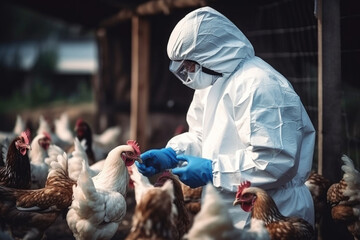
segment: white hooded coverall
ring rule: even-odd
[[[288,81],[282,75],[261,59],[255,56],[253,47],[246,37],[229,19],[210,7],[203,7],[187,14],[175,27],[170,36],[167,48],[168,57],[172,60],[192,60],[209,69],[223,74],[213,85],[201,90],[196,90],[187,114],[188,132],[173,137],[166,146],[174,149],[177,154],[184,154],[196,156],[212,160],[213,183],[228,204],[230,213],[236,226],[241,228],[249,219],[249,214],[244,212],[240,207],[232,205],[238,185],[245,180],[250,181],[252,185],[265,189],[273,198],[282,214],[286,216],[298,216],[303,218],[314,225],[314,214],[313,201],[308,189],[304,184],[311,170],[315,137],[314,128],[298,96]]]

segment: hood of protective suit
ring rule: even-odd
[[[168,57],[172,60],[192,60],[197,62],[201,65],[212,70],[223,74],[223,77],[227,77],[233,72],[243,59],[249,58],[254,56],[254,50],[250,42],[245,36],[230,20],[220,13],[210,7],[204,7],[193,11],[188,14],[181,20],[178,23],[173,30],[168,41],[167,50]]]

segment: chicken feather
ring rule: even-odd
[[[233,204],[235,205],[239,204],[244,211],[251,212],[251,217],[258,219],[263,220],[272,240],[283,239],[281,240],[292,239],[302,240],[315,239],[315,233],[314,229],[310,223],[303,219],[298,217],[291,217],[283,216],[280,212],[271,196],[267,194],[267,192],[260,188],[256,187],[250,187],[250,181],[246,181],[238,186],[238,190]]]
[[[342,222],[346,224],[349,232],[353,235],[354,239],[360,239],[360,173],[355,167],[351,159],[348,156],[344,155],[341,158],[344,163],[341,168],[344,172],[343,177],[339,182],[331,185],[327,192],[327,199],[332,207],[331,212],[332,218],[336,221]]]
[[[76,183],[68,177],[67,168],[68,156],[64,153],[56,157],[56,160],[51,162],[48,177],[44,188],[31,190],[16,189],[0,186],[0,197],[2,200],[0,203],[0,224],[10,227],[13,237],[24,239],[33,240],[42,239],[44,232],[56,219],[61,213],[67,210],[71,203],[72,199],[72,186]]]
[[[115,234],[120,222],[126,213],[126,203],[125,199],[129,177],[126,166],[133,164],[134,160],[138,160],[140,152],[136,145],[128,143],[130,145],[121,145],[110,151],[105,161],[102,171],[97,175],[92,177],[89,172],[89,166],[84,160],[82,163],[82,170],[77,181],[77,185],[73,189],[73,202],[66,217],[68,225],[76,239],[109,239]]]
[[[204,188],[204,197],[202,207],[198,214],[195,216],[193,225],[189,231],[184,237],[184,239],[195,240],[230,240],[234,239],[251,240],[270,240],[269,234],[266,229],[262,220],[252,219],[249,229],[239,229],[234,226],[227,208],[225,204],[216,190],[210,182]]]

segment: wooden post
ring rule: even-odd
[[[146,130],[150,127],[147,120],[148,116],[148,109],[149,77],[149,66],[150,44],[150,25],[147,20],[138,16],[134,16],[132,19],[132,55],[131,64],[131,105],[130,128],[130,138],[138,141],[142,150],[146,150],[147,146],[147,141]]]
[[[322,32],[323,34],[322,25],[322,0],[317,0],[317,9],[318,35],[318,132],[317,136],[318,148],[318,172],[319,174],[323,174],[323,63],[322,59],[323,55],[322,40]]]
[[[342,142],[341,125],[341,64],[340,25],[340,0],[329,0],[325,1],[321,1],[322,9],[322,22],[321,26],[322,30],[321,45],[322,52],[320,56],[322,62],[321,69],[323,79],[322,88],[322,118],[318,122],[322,122],[322,155],[323,159],[322,168],[323,175],[331,181],[334,182],[340,179],[342,174],[341,169],[342,162],[341,161]]]
[[[342,174],[341,167],[342,163],[340,158],[341,154],[342,137],[341,130],[341,98],[340,94],[341,78],[341,48],[340,41],[341,37],[340,32],[340,0],[317,0],[318,8],[318,73],[319,80],[318,89],[318,105],[319,109],[318,120],[318,158],[319,164],[318,171],[333,183],[340,180]],[[320,235],[317,239],[343,239],[350,240],[352,238],[344,224],[339,222],[333,222],[330,210],[324,212],[323,218],[320,224]]]

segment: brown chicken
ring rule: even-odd
[[[344,163],[342,169],[344,172],[343,178],[341,179],[339,183],[332,184],[328,190],[327,195],[327,199],[331,206],[331,214],[333,219],[346,224],[349,232],[353,235],[354,239],[360,239],[360,173],[355,168],[353,163],[351,159],[343,154],[342,159]]]
[[[318,228],[322,218],[326,212],[330,210],[329,205],[327,202],[327,192],[330,186],[331,185],[329,180],[324,177],[320,174],[313,171],[312,171],[305,184],[308,188],[309,189],[313,199],[314,204],[315,216],[315,223],[317,227]]]
[[[133,216],[131,232],[129,234],[126,238],[126,240],[149,240],[153,239],[160,240],[169,240],[178,239],[176,228],[177,211],[174,202],[175,198],[172,181],[168,181],[161,187],[155,187],[150,189],[143,194],[139,202],[136,206],[135,212]]]
[[[72,186],[76,183],[68,177],[67,166],[67,155],[58,155],[57,161],[52,162],[46,183],[44,188],[31,190],[9,188],[0,186],[0,224],[3,226],[8,226],[14,238],[29,239],[29,240],[42,239],[44,232],[56,219],[61,213],[66,213],[72,201]]]
[[[185,207],[188,209],[191,221],[192,223],[194,218],[194,217],[201,209],[201,203],[202,187],[192,188],[191,188],[183,183],[181,182],[180,182],[183,194],[184,195]]]
[[[31,131],[27,130],[13,140],[8,147],[7,153],[4,167],[0,167],[0,185],[13,188],[26,189],[30,188],[31,179],[31,175],[30,162],[27,152],[30,148],[30,132]]]
[[[89,164],[90,165],[94,164],[96,162],[95,155],[93,150],[93,146],[92,131],[90,126],[87,122],[80,118],[76,122],[75,127],[76,137],[78,138],[80,142],[85,139],[86,143],[86,147],[85,151],[87,155]],[[72,146],[66,152],[70,153],[74,151],[74,146]]]
[[[285,240],[289,239],[296,240],[304,240],[315,239],[315,233],[312,225],[302,218],[294,217],[286,217],[281,214],[272,198],[262,189],[255,187],[250,187],[251,183],[247,181],[239,185],[235,200],[233,204],[235,205],[239,204],[244,211],[251,212],[252,218],[259,219],[264,222],[272,240]]]
[[[156,187],[160,187],[164,185],[166,181],[170,180],[173,184],[174,192],[175,196],[174,203],[176,206],[177,211],[176,224],[176,229],[177,233],[174,234],[174,238],[176,235],[180,238],[179,239],[190,229],[191,223],[188,210],[185,205],[184,196],[182,190],[181,183],[176,175],[174,175],[169,171],[164,171],[158,178],[154,185]]]

